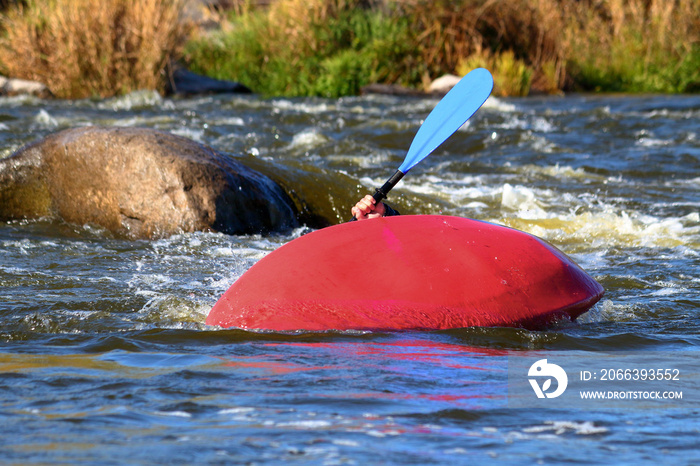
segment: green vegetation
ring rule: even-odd
[[[136,89],[164,89],[164,69],[171,56],[185,61],[192,70],[215,78],[237,81],[264,95],[339,97],[359,93],[362,87],[372,83],[393,84],[424,90],[432,80],[446,73],[463,74],[480,65],[494,73],[496,95],[527,95],[533,93],[556,93],[564,90],[679,93],[700,91],[700,0],[429,0],[277,0],[257,9],[253,0],[237,0],[218,30],[189,30],[177,17],[184,0],[28,0],[11,3],[1,21],[0,52],[0,74],[44,82],[56,96],[69,98],[116,95]]]
[[[379,11],[361,8],[358,4],[337,2],[286,0],[274,3],[266,10],[244,11],[233,16],[230,23],[221,30],[197,37],[189,42],[186,48],[186,56],[191,69],[216,78],[240,81],[257,92],[268,95],[314,95],[330,97],[357,94],[363,86],[375,82],[399,82],[408,86],[415,82],[409,38],[409,26],[407,18],[388,16]]]
[[[387,0],[380,5],[364,0],[279,0],[266,9],[247,8],[232,15],[223,30],[195,37],[187,45],[186,56],[193,70],[222,79],[238,80],[260,93],[268,95],[308,95],[335,96],[358,93],[362,86],[375,82],[425,88],[430,80],[446,73],[464,74],[477,66],[485,66],[494,73],[496,95],[527,95],[532,92],[550,93],[571,90],[639,92],[698,92],[700,84],[700,0],[581,0],[574,2],[563,0]]]
[[[469,71],[481,66],[491,71],[494,76],[494,94],[502,96],[523,96],[528,94],[531,86],[532,72],[523,60],[516,59],[513,51],[509,50],[508,51],[494,55],[486,53],[475,54],[462,61],[458,66],[456,71],[458,75],[466,75]]]
[[[597,8],[584,8],[579,5],[573,12],[577,21],[568,24],[568,35],[571,51],[568,57],[568,67],[573,81],[582,89],[604,91],[681,93],[700,91],[700,0],[626,0],[606,0]]]

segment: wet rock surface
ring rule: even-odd
[[[296,225],[295,207],[284,191],[268,177],[238,162],[231,156],[185,138],[153,129],[112,127],[81,127],[54,133],[0,161],[0,220],[30,218],[54,218],[77,224],[96,224],[118,235],[133,238],[156,238],[183,232],[210,230],[231,234],[263,233],[286,230]]]
[[[11,96],[25,94],[34,95],[43,98],[54,97],[46,85],[38,82],[21,79],[8,78],[0,75],[0,96]]]

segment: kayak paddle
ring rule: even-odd
[[[443,97],[426,118],[414,137],[404,161],[399,168],[387,181],[382,187],[377,189],[373,197],[377,203],[386,198],[389,192],[409,170],[429,155],[463,125],[483,104],[490,94],[493,87],[493,79],[489,71],[483,68],[478,68],[473,70],[465,76]]]

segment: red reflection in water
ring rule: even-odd
[[[318,378],[327,382],[324,389],[298,395],[303,397],[343,400],[384,400],[422,405],[434,403],[469,409],[477,409],[495,400],[505,400],[505,374],[507,366],[504,360],[510,351],[487,348],[482,348],[411,337],[385,341],[347,341],[309,342],[287,341],[254,343],[254,347],[263,350],[254,355],[234,356],[225,359],[225,365],[249,373],[252,381],[274,380],[289,374],[318,371]]]
[[[343,369],[344,367],[333,365],[308,366],[285,361],[276,360],[279,356],[271,354],[262,354],[255,356],[237,356],[235,360],[221,358],[225,360],[224,366],[238,368],[246,370],[258,371],[264,375],[281,375],[298,372],[320,370],[336,370]]]
[[[398,341],[388,342],[375,342],[369,343],[365,342],[349,343],[317,342],[313,343],[291,342],[271,342],[264,345],[273,347],[288,346],[325,349],[334,352],[340,352],[345,356],[352,356],[360,358],[369,356],[373,359],[387,359],[413,361],[432,363],[446,367],[479,370],[492,370],[478,365],[464,364],[450,360],[448,358],[463,358],[471,356],[508,356],[508,351],[486,348],[482,348],[418,339],[403,339]]]

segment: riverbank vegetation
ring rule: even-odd
[[[259,7],[258,2],[241,0],[223,14],[219,29],[196,29],[189,35],[178,15],[182,0],[26,0],[26,6],[11,8],[4,19],[0,50],[0,74],[44,82],[58,97],[108,96],[139,88],[164,89],[166,63],[172,56],[183,60],[191,70],[216,78],[237,81],[263,95],[335,97],[360,93],[364,86],[375,83],[397,85],[424,91],[432,80],[444,74],[463,74],[480,65],[494,73],[496,95],[523,95],[566,91],[651,92],[673,93],[700,92],[700,0],[384,0],[276,0]]]
[[[187,56],[192,69],[218,78],[238,80],[258,92],[270,95],[310,95],[333,96],[358,93],[364,85],[377,82],[426,89],[429,81],[447,73],[464,74],[475,67],[484,66],[493,71],[496,95],[527,95],[533,92],[555,93],[564,90],[679,93],[700,91],[700,0],[454,0],[404,0],[400,1],[336,0],[279,0],[266,9],[240,8],[229,16],[222,29],[195,37],[188,43]]]
[[[179,20],[182,0],[25,0],[8,8],[2,20],[2,35],[0,39],[0,74],[16,78],[38,81],[46,85],[57,98],[109,97],[141,89],[163,90],[165,85],[164,72],[170,58],[178,55],[183,42],[188,36],[187,26]]]

